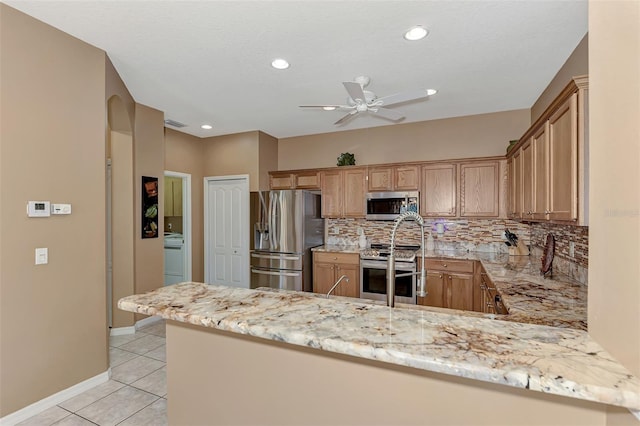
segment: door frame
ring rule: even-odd
[[[191,174],[165,170],[164,175],[166,177],[172,177],[181,178],[182,184],[183,226],[183,240],[184,238],[183,249],[184,281],[192,281],[192,215],[191,192]]]
[[[210,249],[209,232],[210,223],[209,219],[211,213],[209,209],[209,184],[213,182],[218,182],[232,180],[242,180],[243,192],[243,202],[245,207],[241,213],[243,216],[242,221],[246,223],[243,229],[243,239],[246,245],[246,251],[242,254],[243,264],[242,268],[244,280],[246,280],[247,288],[250,288],[250,279],[249,272],[250,268],[249,255],[250,243],[249,230],[250,216],[249,212],[250,204],[250,183],[248,174],[240,175],[212,176],[204,177],[204,203],[204,216],[203,220],[204,224],[204,282],[208,284],[215,284],[209,279],[211,272],[209,264]]]

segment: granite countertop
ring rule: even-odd
[[[310,250],[313,252],[320,252],[341,253],[355,253],[359,254],[361,250],[358,245],[325,245],[321,246],[315,247]]]
[[[416,309],[391,308],[356,299],[342,298],[325,299],[301,292],[279,291],[263,291],[193,283],[183,283],[161,288],[146,294],[125,297],[118,302],[118,307],[127,311],[160,316],[166,319],[342,354],[446,374],[640,410],[640,380],[619,364],[584,331],[516,322],[509,322]]]
[[[551,278],[543,278],[539,272],[540,265],[537,259],[530,256],[511,256],[507,254],[483,252],[469,252],[465,250],[431,250],[424,253],[426,258],[469,260],[480,261],[502,297],[503,302],[509,311],[509,315],[484,314],[468,311],[449,311],[458,315],[490,317],[506,321],[527,323],[587,330],[587,287],[557,273]],[[356,253],[361,249],[351,246],[321,246],[312,250],[317,251]],[[424,309],[435,309],[428,307],[418,307]]]

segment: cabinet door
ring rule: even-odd
[[[436,164],[422,166],[422,189],[420,194],[421,200],[420,212],[424,216],[449,217],[456,216],[456,165],[452,164]]]
[[[437,307],[445,307],[445,291],[444,282],[445,274],[435,271],[427,271],[427,282],[426,286],[427,296],[423,298],[421,297],[417,297],[417,304],[421,305]]]
[[[454,273],[446,274],[446,289],[447,289],[445,297],[446,301],[446,307],[454,309],[467,310],[472,311],[474,307],[473,304],[473,274]]]
[[[322,217],[332,217],[334,218],[342,216],[343,206],[342,175],[341,171],[337,170],[333,170],[329,171],[325,171],[321,173],[321,190],[322,194],[321,203]]]
[[[549,119],[549,220],[577,220],[577,150],[578,146],[577,129],[577,92],[564,102],[561,106]]]
[[[513,156],[511,159],[510,180],[510,217],[516,219],[522,218],[522,160],[521,150],[519,149]]]
[[[174,178],[172,184],[173,194],[172,198],[173,206],[173,216],[183,216],[182,191],[182,178]]]
[[[521,147],[522,165],[522,219],[531,219],[533,212],[533,199],[534,187],[533,189],[534,182],[533,178],[534,174],[533,169],[533,150],[531,140]]]
[[[342,275],[346,275],[349,281],[343,280],[336,288],[332,294],[339,296],[354,297],[360,297],[359,265],[349,264],[336,264],[335,279],[334,284]]]
[[[277,173],[279,172],[270,172],[270,187],[272,190],[276,190],[293,189],[294,187],[293,177],[294,177],[291,173],[287,172]]]
[[[499,162],[494,162],[470,163],[461,165],[460,175],[461,183],[460,208],[460,216],[465,217],[499,217]]]
[[[335,267],[334,264],[318,262],[314,261],[313,270],[313,292],[315,293],[326,294],[334,284]]]
[[[394,189],[393,174],[393,167],[372,167],[368,169],[368,191],[391,191]]]
[[[532,136],[533,162],[533,191],[532,218],[538,220],[543,220],[547,218],[548,202],[548,121]]]
[[[173,209],[173,183],[171,177],[164,177],[164,216],[174,216]]]
[[[342,171],[343,175],[344,189],[343,194],[343,217],[365,217],[366,211],[366,168],[361,168],[359,169],[350,169]]]
[[[308,170],[310,171],[298,172],[294,174],[295,186],[296,189],[320,189],[320,172],[316,170]]]
[[[394,186],[395,190],[402,191],[417,191],[419,188],[419,167],[416,165],[410,165],[408,166],[395,166],[393,169],[393,178]]]

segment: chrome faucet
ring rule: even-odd
[[[425,250],[426,250],[424,234],[425,230],[424,221],[422,217],[416,212],[406,212],[400,214],[394,223],[391,235],[390,251],[387,262],[387,304],[390,308],[395,306],[395,278],[399,276],[416,275],[420,274],[417,285],[416,293],[418,297],[423,297],[427,296],[426,287]],[[410,219],[414,220],[421,226],[421,268],[420,272],[396,275],[395,270],[395,238],[397,229],[402,222]]]
[[[329,296],[338,285],[343,279],[347,282],[349,282],[349,277],[348,279],[347,275],[342,275],[326,294],[326,298],[329,298]]]

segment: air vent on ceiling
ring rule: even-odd
[[[165,119],[167,120],[164,120],[165,125],[167,125],[178,128],[186,127],[187,125],[177,121],[169,119]]]

